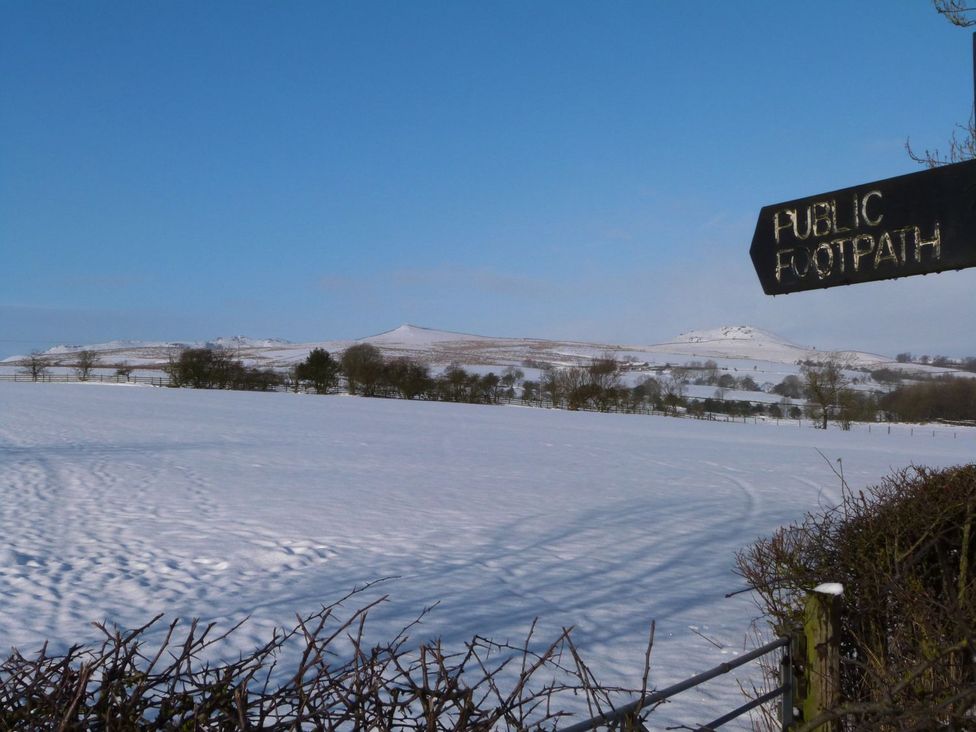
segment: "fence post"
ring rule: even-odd
[[[790,642],[784,647],[781,659],[781,684],[784,689],[781,701],[781,729],[785,732],[791,729],[795,721],[794,712],[794,707],[799,694],[797,686],[798,678],[795,667],[795,660],[800,654],[800,638],[802,638],[802,628],[794,628],[788,635]]]
[[[640,709],[638,708],[637,710],[621,719],[618,728],[620,732],[647,732],[647,729],[644,725],[640,717]]]
[[[840,683],[839,612],[841,586],[836,583],[827,583],[820,586],[808,594],[804,609],[804,624],[803,633],[805,644],[804,683],[799,686],[804,693],[802,697],[798,694],[797,702],[801,709],[803,721],[808,722],[836,705],[839,701]],[[836,732],[839,728],[838,722],[828,722],[817,727],[815,732]]]

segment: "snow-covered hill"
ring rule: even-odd
[[[795,344],[771,332],[749,326],[727,326],[706,330],[696,330],[681,334],[673,342],[651,346],[651,350],[711,359],[737,359],[792,364],[806,360],[814,360],[824,357],[827,353],[814,347]],[[831,354],[853,367],[878,368],[892,363],[893,359],[880,355],[857,351],[830,351]]]
[[[780,381],[783,375],[796,372],[798,362],[823,358],[829,352],[815,347],[795,344],[773,333],[749,326],[727,326],[684,333],[667,342],[647,345],[629,345],[535,338],[503,338],[445,331],[405,324],[395,329],[356,340],[329,340],[294,344],[277,338],[222,337],[197,343],[118,341],[88,345],[57,346],[47,351],[54,364],[70,364],[78,350],[89,349],[97,351],[103,365],[126,364],[137,367],[160,368],[182,348],[204,346],[228,350],[248,363],[282,369],[304,359],[314,347],[337,353],[356,343],[368,343],[377,347],[388,357],[409,356],[436,368],[455,362],[465,366],[503,368],[509,365],[531,368],[585,364],[594,358],[609,356],[630,364],[632,371],[649,370],[696,361],[715,360],[722,369],[753,372],[758,381]],[[836,354],[852,368],[873,369],[887,367],[935,373],[950,370],[911,364],[896,364],[891,357],[859,351],[844,351]],[[5,364],[12,365],[24,357],[16,356],[5,360]]]

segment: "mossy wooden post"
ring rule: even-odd
[[[827,590],[821,590],[822,585],[808,594],[804,609],[805,669],[805,695],[796,701],[802,710],[802,720],[811,721],[822,713],[834,707],[839,702],[840,684],[839,619],[840,593],[832,584]],[[830,722],[816,727],[817,732],[835,732],[840,726],[835,722]]]
[[[640,715],[640,710],[638,709],[633,713],[626,716],[620,721],[618,729],[622,732],[648,732],[642,721]]]

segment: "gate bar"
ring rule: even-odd
[[[766,693],[728,713],[696,729],[695,732],[712,732],[717,728],[751,710],[765,703],[774,699],[783,693],[787,687],[782,686],[774,690]]]
[[[679,693],[732,670],[766,654],[780,647],[787,646],[790,642],[789,637],[781,637],[729,662],[723,663],[709,670],[665,688],[647,695],[635,701],[592,718],[562,729],[561,732],[587,732],[601,726],[616,722],[633,714],[644,707],[655,704]]]

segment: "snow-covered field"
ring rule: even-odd
[[[419,631],[456,647],[476,633],[502,640],[521,641],[535,616],[541,618],[540,638],[553,638],[561,626],[575,625],[575,639],[601,681],[638,685],[648,624],[657,621],[651,681],[659,687],[708,668],[740,652],[756,612],[747,595],[723,597],[742,584],[731,572],[735,550],[822,503],[836,502],[841,488],[818,449],[832,461],[841,459],[847,480],[856,490],[909,463],[941,466],[971,461],[976,453],[976,431],[956,428],[858,427],[852,432],[798,428],[796,423],[722,423],[666,418],[277,393],[198,391],[90,384],[5,383],[0,387],[0,647],[33,651],[47,638],[59,646],[96,636],[89,621],[105,619],[132,627],[156,613],[232,621],[252,616],[234,642],[243,649],[267,639],[269,631],[371,579],[398,576],[381,588],[393,598],[372,615],[374,633],[393,633],[428,604],[440,602]],[[678,697],[654,721],[703,722],[742,702],[733,678]]]

